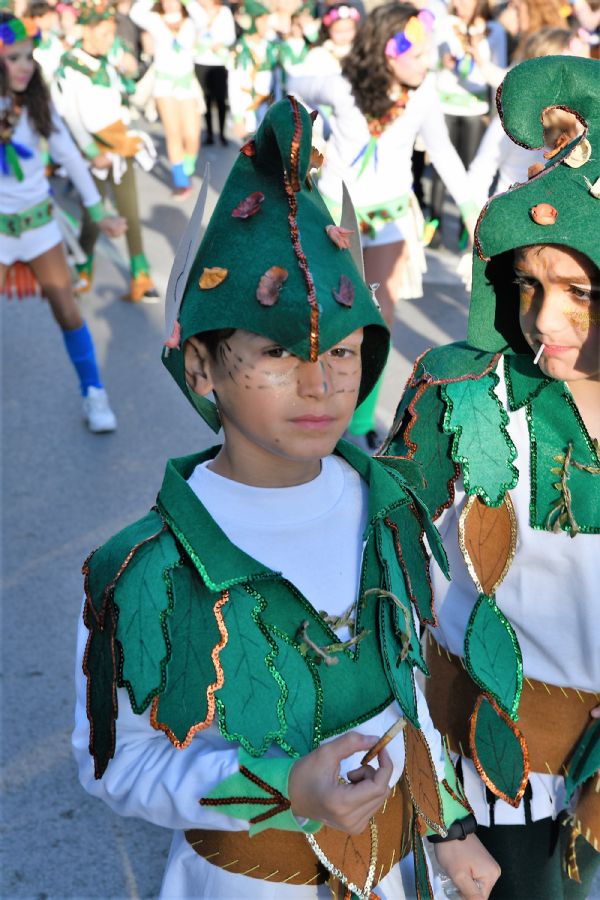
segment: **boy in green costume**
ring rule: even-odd
[[[546,152],[547,164],[530,168],[529,180],[488,201],[476,230],[468,340],[426,352],[415,365],[383,453],[420,461],[427,484],[422,496],[439,525],[450,564],[450,586],[433,570],[437,621],[428,634],[426,659],[432,672],[425,691],[433,719],[460,760],[464,789],[478,819],[480,837],[503,867],[492,897],[529,900],[585,898],[600,860],[600,602],[599,598],[600,466],[598,439],[600,432],[600,62],[559,56],[525,62],[507,75],[497,97],[504,128],[514,141],[530,149],[542,145],[545,127],[569,111],[581,124]]]
[[[421,897],[432,897],[421,835],[430,830],[441,862],[469,897],[486,897],[499,871],[478,840],[413,675],[415,665],[424,671],[411,603],[422,620],[433,619],[424,534],[442,567],[445,563],[436,532],[399,463],[383,464],[340,440],[357,400],[370,391],[385,362],[390,339],[373,298],[360,277],[347,246],[352,236],[335,226],[310,179],[312,121],[306,110],[291,97],[272,106],[255,138],[242,148],[197,252],[200,212],[196,211],[178,252],[170,284],[174,300],[163,360],[188,399],[216,431],[223,425],[225,443],[199,455],[169,462],[155,508],[95,552],[84,565],[86,596],[79,638],[80,675],[74,745],[83,786],[123,815],[136,815],[176,830],[161,897],[316,898],[333,882],[347,895],[403,898],[399,861],[413,844]],[[364,754],[399,720],[405,727],[377,756],[378,769],[361,763]]]

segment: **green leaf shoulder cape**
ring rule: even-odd
[[[83,665],[88,681],[88,715],[96,778],[101,778],[114,753],[118,687],[126,688],[134,714],[150,709],[150,723],[178,748],[185,748],[196,734],[214,723],[224,738],[240,745],[240,772],[215,791],[224,812],[253,820],[271,796],[273,805],[265,827],[295,827],[274,821],[286,808],[287,775],[295,759],[317,747],[324,738],[341,734],[378,713],[396,698],[411,730],[411,742],[424,744],[417,709],[413,668],[427,672],[415,630],[412,607],[421,622],[435,622],[424,538],[445,571],[446,557],[428,513],[411,485],[416,469],[410,462],[374,460],[342,441],[336,450],[369,484],[369,508],[355,626],[356,644],[345,646],[319,613],[290,582],[241,551],[224,535],[185,481],[199,463],[213,457],[218,449],[169,462],[156,505],[146,516],[116,535],[88,558],[84,568],[86,597],[84,618],[89,634]],[[441,827],[466,813],[448,794],[441,797],[430,754],[430,767],[439,803],[432,813],[417,807],[427,825]],[[263,757],[273,744],[285,752],[282,760]],[[232,794],[247,800],[243,811]],[[338,660],[328,665],[322,654]]]
[[[523,677],[521,650],[515,630],[496,604],[495,593],[509,569],[516,549],[517,523],[509,491],[518,484],[517,451],[507,429],[509,414],[494,390],[499,382],[498,367],[503,365],[510,413],[524,408],[529,431],[529,458],[518,460],[522,472],[529,468],[531,482],[529,522],[518,526],[569,534],[600,533],[600,463],[597,444],[589,435],[566,384],[543,376],[529,354],[504,355],[476,349],[465,343],[456,343],[425,352],[417,361],[396,414],[395,423],[382,453],[390,458],[407,457],[421,464],[426,484],[420,493],[435,519],[454,502],[456,479],[462,474],[467,500],[459,521],[459,544],[478,594],[466,631],[463,656],[466,669],[480,691],[470,723],[470,752],[483,781],[498,796],[517,807],[523,795],[529,775],[527,747],[517,724]],[[600,768],[600,732],[595,725],[585,736],[578,751]],[[476,537],[470,546],[484,546],[484,530],[496,529],[488,557],[470,555],[466,538],[468,527]]]

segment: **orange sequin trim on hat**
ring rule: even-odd
[[[289,179],[284,173],[284,185],[290,209],[288,219],[294,252],[296,256],[306,284],[308,301],[311,307],[310,324],[310,361],[315,363],[319,354],[319,311],[313,278],[309,270],[308,262],[301,246],[297,222],[297,204],[296,193],[300,191],[299,172],[299,154],[302,126],[298,102],[293,96],[287,96],[291,105],[294,122],[294,133],[292,138],[290,156],[291,170]]]

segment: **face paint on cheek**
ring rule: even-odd
[[[327,393],[329,389],[328,378],[326,367],[323,361],[319,360],[322,376],[322,388],[324,393]]]
[[[519,294],[519,311],[521,316],[527,315],[530,311],[532,305],[533,297],[532,293],[528,292],[523,289],[520,289]]]
[[[578,311],[570,310],[566,310],[565,315],[572,325],[577,329],[581,331],[587,332],[592,326],[596,327],[600,327],[600,310],[585,310]]]

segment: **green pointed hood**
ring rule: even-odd
[[[542,172],[488,201],[482,212],[476,229],[474,254],[472,295],[468,328],[468,340],[471,345],[489,351],[522,352],[526,347],[518,322],[518,291],[513,283],[512,251],[518,247],[539,244],[556,244],[578,250],[600,267],[600,61],[555,55],[526,61],[509,72],[498,90],[497,103],[504,129],[515,143],[528,148],[541,148],[544,142],[542,116],[545,111],[557,107],[574,113],[584,126],[584,132],[549,161]],[[542,204],[552,207],[550,218],[534,210]],[[548,221],[554,216],[553,210],[557,213],[552,224],[540,224],[540,219]]]
[[[340,249],[327,234],[326,227],[334,223],[316,187],[311,184],[312,122],[310,114],[293,98],[287,98],[270,107],[254,139],[242,149],[225,184],[191,268],[178,315],[180,330],[179,347],[165,348],[162,359],[188,399],[212,427],[219,430],[214,404],[188,391],[183,366],[183,344],[189,337],[209,330],[239,328],[269,337],[303,360],[313,360],[357,328],[365,328],[362,354],[363,372],[359,400],[363,399],[375,384],[385,364],[389,348],[389,332],[348,249]]]

